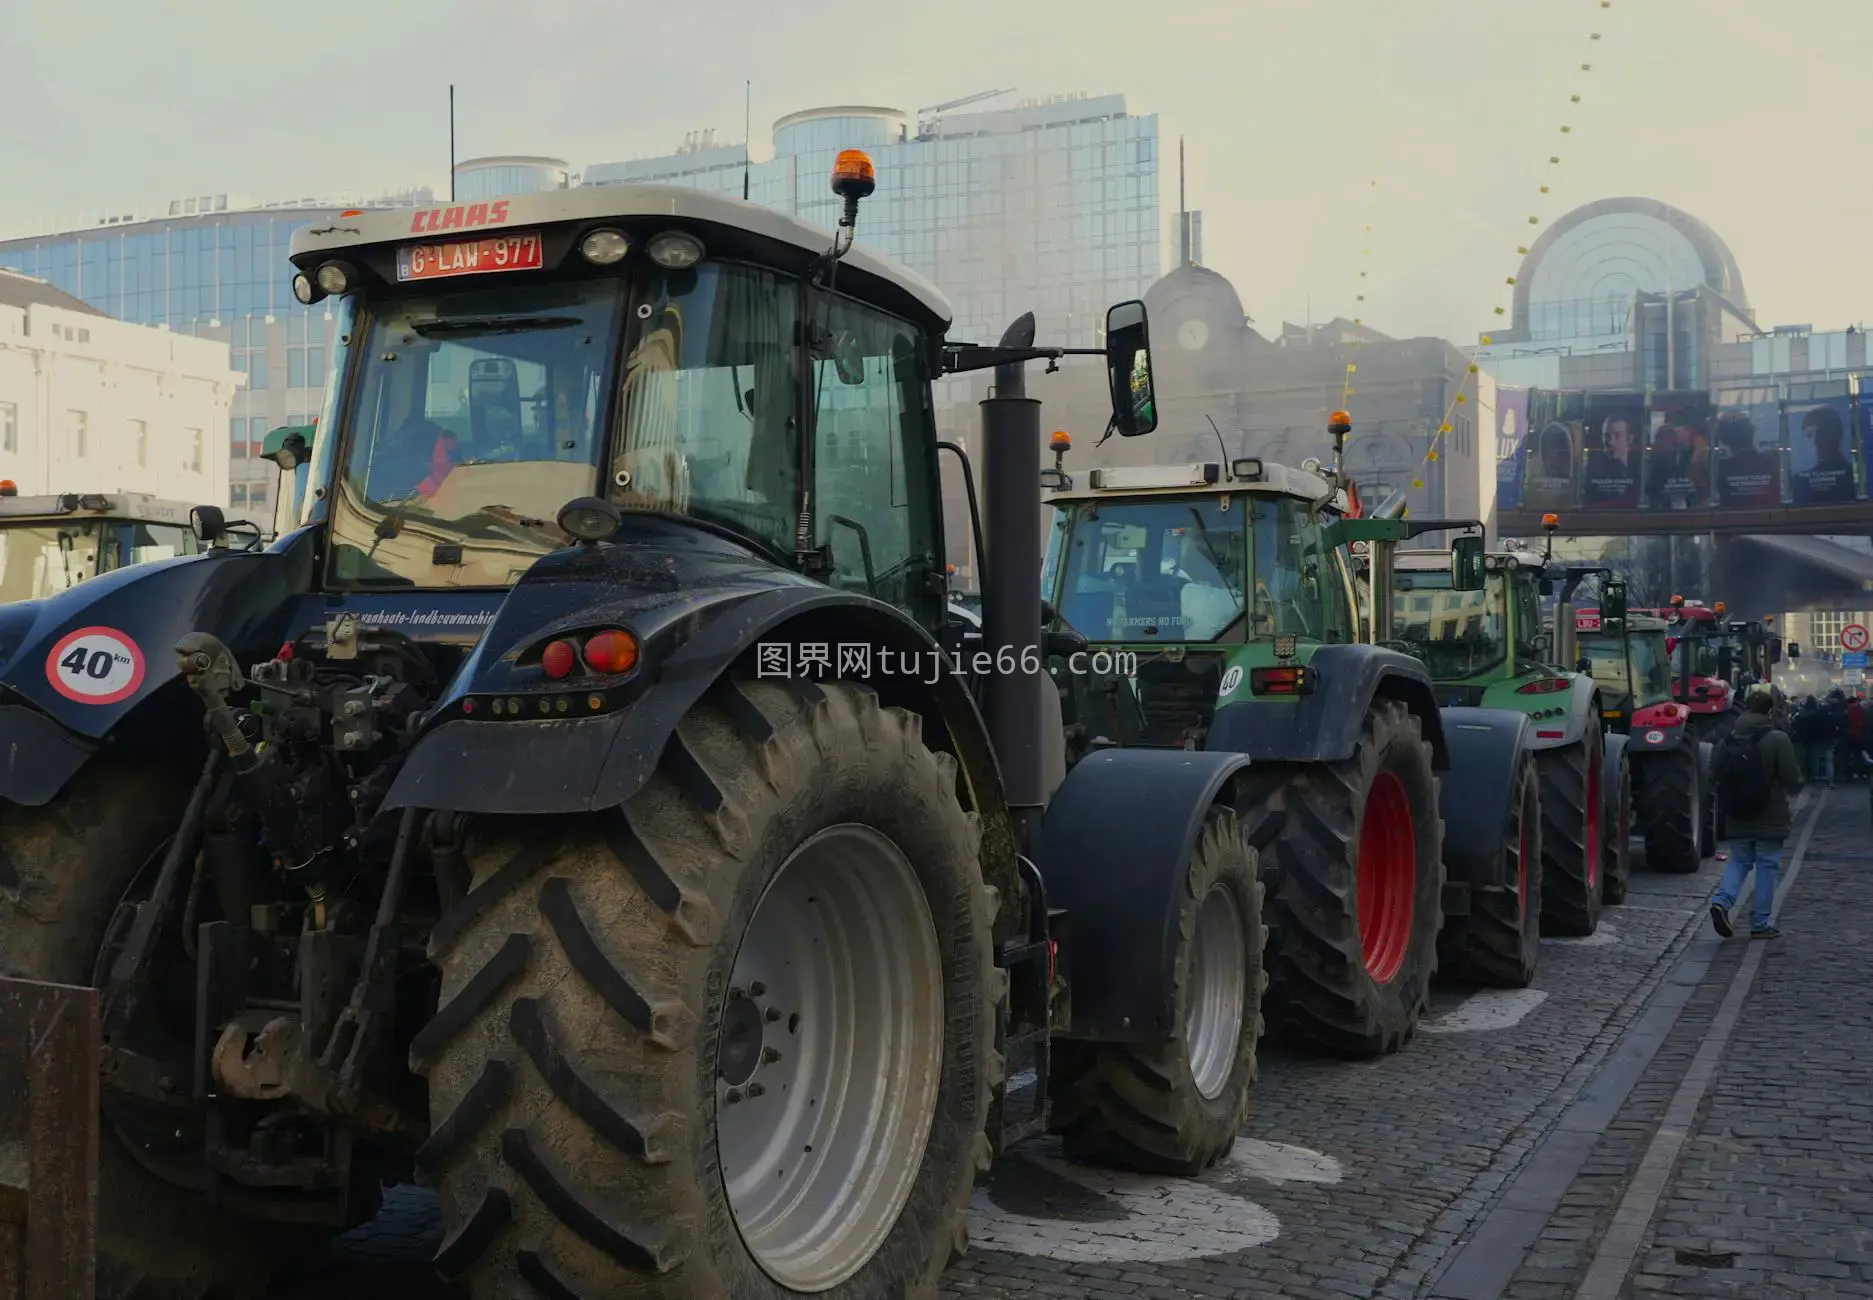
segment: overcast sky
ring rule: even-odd
[[[1160,115],[1167,207],[1175,204],[1175,137],[1188,135],[1190,205],[1204,210],[1206,262],[1231,278],[1264,333],[1305,315],[1357,314],[1358,270],[1370,269],[1366,320],[1385,331],[1476,338],[1537,227],[1580,203],[1620,194],[1660,198],[1705,219],[1734,249],[1760,321],[1835,327],[1873,317],[1872,3],[1860,0],[1404,0],[948,0],[936,6],[853,0],[688,0],[682,5],[451,0],[335,0],[289,6],[262,0],[100,0],[68,5],[17,0],[0,30],[0,231],[13,236],[191,194],[228,192],[262,200],[447,185],[446,85],[457,83],[459,155],[542,152],[585,164],[670,151],[690,129],[740,139],[744,78],[752,78],[755,155],[765,156],[771,120],[797,108],[847,101],[914,108],[990,88],[1016,86],[1020,95],[1123,92],[1132,112]]]

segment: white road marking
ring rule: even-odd
[[[1458,1033],[1502,1030],[1515,1026],[1547,999],[1547,991],[1535,989],[1479,990],[1451,1010],[1421,1022],[1420,1030],[1427,1033]]]
[[[1303,1147],[1240,1138],[1233,1153],[1197,1179],[1163,1178],[1072,1164],[1062,1156],[1057,1138],[1026,1143],[1010,1155],[1055,1175],[1096,1198],[1105,1212],[1122,1211],[1124,1217],[1092,1219],[1086,1215],[1051,1219],[1007,1210],[992,1202],[985,1187],[975,1191],[970,1222],[971,1245],[1074,1263],[1171,1263],[1234,1253],[1265,1245],[1280,1236],[1280,1222],[1268,1209],[1246,1198],[1238,1185],[1245,1180],[1331,1184],[1341,1181],[1344,1172],[1334,1158]]]

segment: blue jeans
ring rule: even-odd
[[[1814,778],[1818,781],[1831,783],[1835,778],[1835,743],[1830,740],[1815,743],[1813,747]]]
[[[1736,902],[1747,876],[1754,866],[1755,884],[1752,929],[1761,930],[1771,925],[1783,846],[1780,840],[1729,840],[1729,856],[1723,878],[1711,902],[1728,911]]]

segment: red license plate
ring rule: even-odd
[[[539,232],[519,232],[511,234],[460,241],[409,245],[399,248],[397,256],[398,281],[411,281],[504,271],[539,270],[543,264],[541,238]]]

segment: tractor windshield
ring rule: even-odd
[[[0,603],[51,597],[102,571],[100,565],[103,526],[93,520],[71,523],[10,523],[0,527]]]
[[[1474,677],[1504,664],[1507,656],[1502,582],[1493,572],[1484,591],[1452,591],[1452,576],[1447,565],[1439,569],[1396,570],[1393,604],[1393,635],[1424,661],[1433,679],[1445,681]]]
[[[802,407],[797,284],[762,269],[706,261],[694,268],[544,284],[431,290],[364,303],[357,335],[363,356],[340,401],[351,418],[337,421],[344,438],[333,512],[332,582],[339,587],[485,587],[510,585],[544,553],[572,544],[555,523],[560,508],[573,498],[605,493],[623,510],[679,515],[733,532],[779,554],[795,551]],[[851,529],[820,521],[837,568],[856,585],[889,588],[892,566],[924,540],[901,536],[908,492],[903,449],[874,430],[881,410],[922,418],[920,342],[909,327],[891,329],[883,315],[834,299],[822,307],[814,354],[822,496],[863,527],[876,565],[868,580]]]
[[[1579,654],[1588,661],[1590,674],[1596,683],[1621,696],[1633,692],[1625,638],[1604,635],[1584,635],[1579,637]]]
[[[1668,701],[1671,697],[1671,678],[1669,657],[1663,632],[1633,634],[1630,638],[1635,689],[1635,706],[1641,708]]]
[[[1095,501],[1078,503],[1063,523],[1058,610],[1068,624],[1092,641],[1209,642],[1232,631],[1241,638],[1247,570],[1246,512],[1241,501],[1218,496],[1194,498],[1163,497],[1107,503]]]

